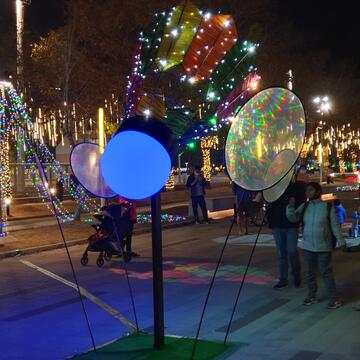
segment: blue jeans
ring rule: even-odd
[[[301,279],[301,273],[299,256],[297,248],[298,233],[296,228],[273,228],[272,230],[275,240],[277,249],[279,265],[279,279],[280,283],[284,284],[288,284],[288,258],[289,258],[292,270],[292,273],[295,283],[299,283]]]

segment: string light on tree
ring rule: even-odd
[[[217,135],[213,136],[210,136],[204,137],[200,140],[200,144],[202,153],[203,161],[203,165],[202,169],[204,174],[205,179],[210,182],[211,174],[211,149],[217,149],[219,141]]]
[[[168,190],[173,190],[175,187],[175,180],[174,169],[173,167],[170,173],[169,177],[165,185],[165,189]]]

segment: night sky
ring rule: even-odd
[[[307,40],[307,44],[310,48],[319,48],[330,49],[335,59],[345,57],[355,57],[359,62],[360,58],[360,47],[358,39],[358,35],[360,34],[359,27],[358,13],[353,7],[348,5],[349,1],[340,2],[322,1],[291,1],[290,7],[290,1],[280,0],[280,14],[285,17],[289,17],[294,24]]]
[[[357,13],[353,7],[348,5],[351,2],[334,2],[318,0],[316,1],[300,1],[274,0],[274,4],[278,9],[279,15],[285,19],[288,18],[308,40],[309,47],[326,48],[332,50],[334,57],[353,56],[359,58],[360,52],[360,47],[357,35],[360,35]],[[44,35],[51,29],[56,27],[62,24],[62,17],[64,0],[32,0],[32,4],[26,8],[26,23],[27,29],[38,33]],[[14,8],[15,0],[0,0],[0,12],[2,27],[6,26],[8,28],[15,25],[15,21]]]

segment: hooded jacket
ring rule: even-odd
[[[327,203],[322,201],[319,199],[315,199],[310,201],[303,215],[303,239],[300,244],[300,247],[305,250],[316,252],[328,252],[332,251],[332,236],[331,231],[337,240],[337,246],[343,246],[345,243],[342,236],[335,211],[333,205],[330,210],[330,224],[329,220]],[[295,208],[287,206],[286,211],[286,215],[289,221],[295,223],[300,221],[301,219],[305,203],[302,203],[295,211]]]

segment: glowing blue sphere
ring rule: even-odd
[[[106,147],[101,159],[101,168],[102,174],[107,184],[113,191],[122,196],[129,199],[143,199],[151,196],[160,191],[165,184],[169,176],[172,166],[170,156],[168,152],[163,145],[152,137],[142,132],[129,130],[120,132],[112,138]]]

